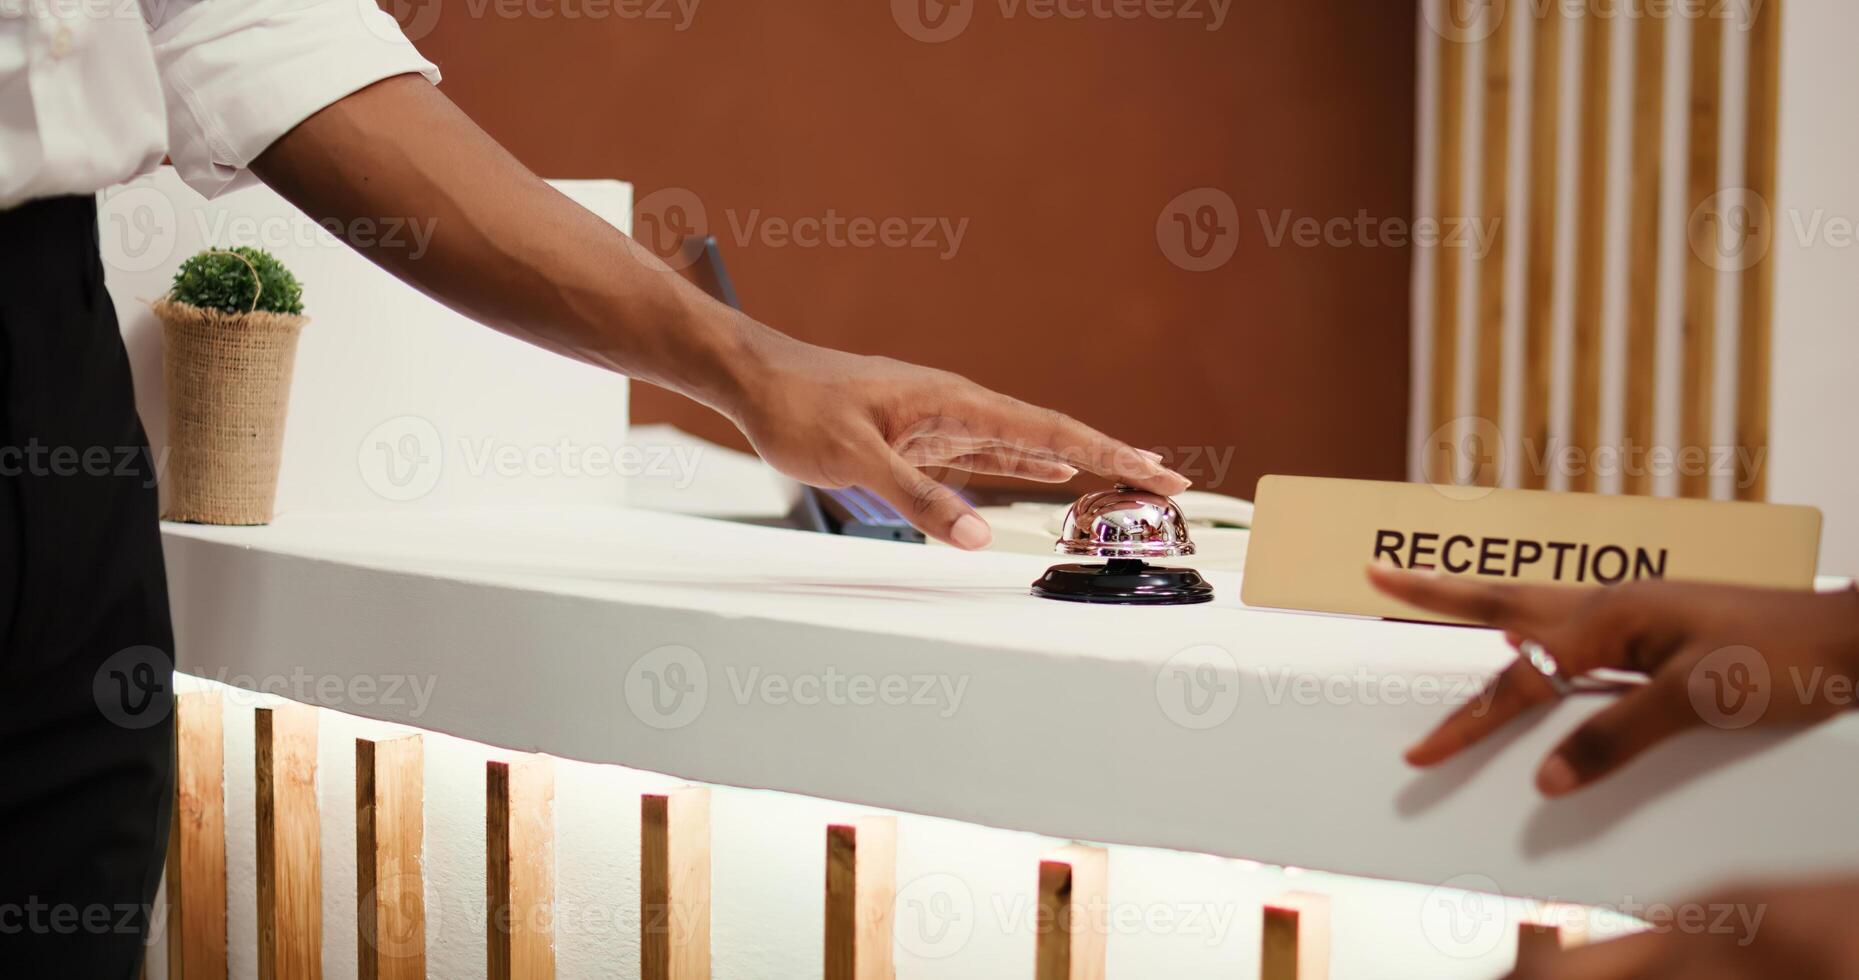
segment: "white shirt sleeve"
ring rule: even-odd
[[[170,156],[182,179],[208,198],[250,180],[247,168],[271,143],[317,111],[374,82],[397,75],[418,72],[436,85],[441,74],[403,35],[397,23],[372,0],[141,0],[165,94]]]

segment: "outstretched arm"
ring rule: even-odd
[[[326,107],[274,142],[252,165],[256,174],[313,218],[351,229],[354,218],[405,217],[432,222],[433,234],[423,254],[366,240],[349,242],[379,265],[465,316],[544,348],[686,394],[735,421],[771,466],[816,487],[863,486],[885,498],[925,533],[963,548],[983,547],[990,540],[987,526],[962,500],[921,472],[932,465],[1060,483],[1082,469],[1169,495],[1189,485],[1154,456],[1099,433],[1071,418],[994,393],[953,374],[804,344],[710,299],[639,245],[538,179],[419,75],[382,80]]]

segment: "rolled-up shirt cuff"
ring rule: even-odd
[[[209,198],[247,182],[250,163],[281,136],[319,110],[375,82],[402,74],[419,73],[436,85],[441,73],[402,34],[396,22],[370,0],[301,0],[296,3],[204,3],[187,10],[157,30],[151,39],[166,93],[170,155],[183,180]]]

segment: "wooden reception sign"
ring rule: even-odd
[[[1242,600],[1249,605],[1413,619],[1440,619],[1382,596],[1365,581],[1365,567],[1379,560],[1493,582],[1534,582],[1590,587],[1638,579],[1661,578],[1785,588],[1811,589],[1817,567],[1821,514],[1812,507],[1279,476],[1266,476],[1259,483],[1242,587]]]

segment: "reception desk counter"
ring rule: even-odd
[[[1035,599],[1026,590],[1046,559],[896,545],[612,507],[284,514],[274,526],[249,529],[165,526],[181,671],[242,687],[283,686],[291,697],[512,749],[643,769],[712,784],[764,788],[1066,838],[1167,848],[1426,884],[1467,879],[1503,893],[1598,904],[1671,899],[1728,878],[1859,867],[1859,786],[1840,776],[1859,755],[1859,718],[1847,717],[1799,736],[1700,731],[1666,744],[1601,786],[1564,801],[1545,801],[1531,786],[1536,765],[1557,738],[1606,699],[1579,696],[1434,773],[1408,769],[1399,752],[1511,656],[1494,632],[1250,609],[1240,604],[1238,574],[1213,572],[1215,603],[1167,608],[1093,607]],[[322,691],[289,678],[424,677],[418,696],[359,698],[339,683]]]

